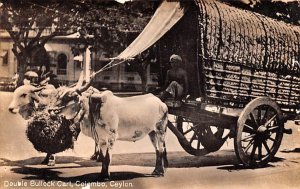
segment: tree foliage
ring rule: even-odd
[[[6,30],[10,35],[14,42],[15,46],[13,50],[16,56],[21,52],[27,48],[31,48],[36,45],[42,45],[55,36],[60,35],[65,35],[71,28],[72,24],[76,19],[76,9],[72,8],[75,5],[71,4],[67,4],[66,2],[58,1],[47,1],[47,3],[44,1],[33,1],[20,0],[16,1],[3,1],[1,8],[1,28]]]
[[[267,0],[223,0],[221,1],[226,2],[234,6],[238,7],[252,11],[265,15],[272,18],[296,25],[300,25],[300,1],[296,0],[292,0],[287,2],[278,0],[277,1]]]
[[[63,1],[53,0],[49,1],[35,0],[30,1],[24,0],[8,0],[6,1],[1,1],[0,14],[1,29],[5,29],[9,34],[14,43],[12,50],[18,61],[18,64],[21,81],[22,80],[26,65],[30,65],[32,59],[33,53],[39,51],[40,49],[44,49],[44,44],[57,35],[65,35],[72,31],[72,25],[76,20],[78,13],[76,9],[79,5]]]
[[[130,2],[123,4],[118,3],[114,1],[104,1],[97,3],[84,1],[85,9],[85,14],[78,21],[78,26],[81,36],[87,44],[92,46],[91,50],[96,51],[105,50],[112,57],[114,53],[118,53],[125,49],[131,41],[133,41],[137,35],[141,32],[146,25],[150,19],[154,12],[157,7],[158,3],[154,1],[144,1]]]

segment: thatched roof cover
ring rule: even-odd
[[[200,9],[199,20],[202,51],[199,53],[206,58],[215,59],[225,61],[233,62],[254,68],[274,72],[282,72],[285,74],[300,74],[300,64],[298,63],[300,58],[299,42],[300,32],[300,27],[290,25],[256,13],[236,8],[214,0],[194,0]]]

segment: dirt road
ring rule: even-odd
[[[80,135],[74,150],[70,150],[57,154],[57,162],[56,166],[52,167],[45,166],[40,164],[45,154],[37,152],[26,138],[25,134],[26,124],[20,116],[10,114],[7,110],[7,106],[11,98],[11,93],[0,92],[0,188],[24,188],[28,187],[37,188],[136,188],[140,189],[147,188],[218,188],[268,188],[272,189],[281,188],[300,188],[300,129],[291,122],[287,122],[287,127],[293,129],[293,134],[284,136],[282,144],[276,156],[275,162],[270,163],[268,167],[257,169],[244,169],[236,164],[238,163],[233,148],[233,143],[232,139],[227,141],[220,151],[201,157],[192,156],[184,152],[178,143],[176,137],[170,131],[167,136],[167,141],[168,155],[170,166],[164,178],[155,178],[148,174],[154,169],[155,159],[151,143],[148,138],[142,140],[134,143],[122,142],[117,142],[114,151],[113,160],[111,169],[112,175],[111,181],[104,182],[99,179],[100,163],[89,160],[89,156],[92,154],[94,147],[93,141],[84,135]]]

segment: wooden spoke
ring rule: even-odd
[[[274,142],[279,142],[275,139],[271,138],[271,136],[269,136],[268,139]]]
[[[251,130],[251,131],[256,132],[256,130],[254,130],[254,128],[247,124],[244,124],[244,126]]]
[[[256,141],[254,141],[254,143],[251,153],[250,157],[251,157],[252,160],[254,158],[257,147],[258,146]]]
[[[270,106],[268,106],[262,118],[262,121],[266,119],[268,114],[270,110]]]
[[[259,107],[257,110],[257,121],[260,126],[261,123],[261,119],[262,121],[261,116],[261,110]]]
[[[252,140],[255,135],[256,134],[250,134],[252,135],[249,135],[242,139],[241,141],[246,142],[251,141],[251,138]],[[249,141],[249,139],[250,139],[250,140]]]
[[[269,127],[268,126],[272,121],[274,121],[277,115],[275,113],[275,115],[271,117],[272,118],[268,120],[264,125],[265,127]]]
[[[201,143],[199,139],[197,142],[197,150],[201,149],[200,148],[200,143]]]
[[[279,126],[275,126],[267,128],[269,132],[270,131],[274,131],[279,129]]]
[[[200,123],[197,124],[193,123],[193,127],[195,128],[201,125]]]
[[[248,144],[245,148],[244,146],[245,152],[246,154],[250,148],[253,144],[254,143],[254,139],[252,139]]]
[[[259,126],[252,112],[251,111],[250,116],[252,121],[256,126],[257,129]]]
[[[261,141],[258,145],[258,159],[260,159],[261,161],[262,157],[262,144]]]
[[[183,131],[183,135],[185,135],[190,132],[194,130],[192,126],[191,128],[187,130],[184,132]]]
[[[189,142],[191,145],[192,143],[196,138],[196,133],[194,133]]]
[[[266,141],[263,141],[263,144],[265,148],[269,155],[271,152],[271,151]]]

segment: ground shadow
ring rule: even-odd
[[[35,180],[73,182],[88,182],[103,181],[100,176],[99,172],[91,173],[68,177],[62,176],[66,169],[73,169],[76,171],[81,172],[75,169],[86,167],[96,167],[100,169],[101,163],[90,160],[88,158],[84,158],[68,156],[57,156],[56,162],[58,163],[55,166],[51,167],[44,165],[40,165],[40,163],[43,159],[43,157],[35,157],[23,160],[16,161],[12,161],[2,158],[1,166],[12,166],[11,171],[18,174],[24,175],[23,179],[31,180]],[[199,157],[190,155],[185,152],[168,152],[169,168],[176,168],[203,167],[206,166],[218,166],[218,169],[230,171],[245,169],[245,167],[240,165],[233,150],[224,150]],[[134,153],[132,154],[117,154],[113,155],[113,166],[123,165],[127,165],[147,167],[154,167],[155,163],[155,153],[144,153],[140,154]],[[120,180],[130,180],[135,178],[148,177],[153,177],[152,175],[126,171],[122,172],[111,172],[111,180],[117,181]],[[275,158],[273,162],[284,160],[280,158]]]
[[[238,162],[237,164],[221,166],[216,169],[225,170],[230,172],[232,171],[236,171],[250,169],[256,169],[254,170],[265,168],[275,167],[274,165],[270,164],[268,164],[262,167],[253,167],[245,166],[241,164]],[[274,157],[272,161],[270,161],[270,163],[281,162],[285,160],[284,158]]]
[[[225,150],[216,152],[203,156],[194,156],[190,155],[183,151],[179,152],[169,152],[168,154],[169,168],[178,168],[197,167],[210,166],[231,165],[237,163],[237,159],[234,152],[231,150]],[[127,165],[149,167],[155,167],[155,160],[156,156],[155,153],[133,153],[131,154],[114,154],[113,157],[112,165]],[[91,167],[100,166],[102,163],[94,161],[87,158],[78,157],[70,156],[56,156],[56,166],[50,167],[45,166],[45,168],[52,169],[58,168],[61,169],[64,164],[67,168],[86,167]],[[29,166],[40,165],[44,157],[33,157],[28,159],[13,161],[6,159],[0,157],[0,166],[22,166],[26,165]]]
[[[300,148],[296,148],[292,150],[283,150],[279,152],[286,153],[300,153]]]
[[[41,156],[39,157],[33,157],[26,159],[22,160],[18,160],[14,161],[4,158],[0,158],[0,166],[14,166],[31,165],[41,165],[41,162],[44,160],[45,156]],[[56,156],[56,162],[59,162],[59,164],[63,164],[75,162],[81,161],[85,161],[86,159],[86,158],[70,156]]]
[[[21,179],[30,180],[43,180],[47,182],[48,181],[58,181],[75,183],[86,183],[90,182],[107,181],[102,178],[101,177],[100,173],[90,173],[77,176],[71,176],[69,177],[65,176],[61,176],[63,172],[47,168],[36,168],[32,167],[22,166],[23,167],[13,168],[10,170],[16,173],[24,175],[25,176]],[[154,177],[154,176],[147,174],[143,174],[132,172],[112,172],[111,175],[110,181],[129,180],[136,179],[134,178],[149,177]]]
[[[70,177],[62,176],[68,168],[80,172],[78,168],[87,167],[96,167],[100,169],[101,163],[90,160],[88,158],[84,158],[68,156],[56,156],[56,165],[52,167],[40,164],[44,157],[33,157],[28,159],[16,161],[12,161],[2,158],[2,166],[14,166],[11,170],[12,172],[23,175],[23,179],[30,180],[58,181],[69,182],[90,182],[103,181],[100,176],[99,172],[78,175]],[[237,164],[237,160],[233,151],[228,151],[225,150],[198,157],[190,155],[185,152],[172,152],[168,153],[169,167],[172,168],[182,168],[195,167],[214,166]],[[148,167],[155,167],[155,153],[134,153],[132,154],[117,154],[113,155],[112,166],[125,165]],[[148,177],[154,177],[149,174],[144,174],[133,172],[123,171],[121,172],[111,172],[111,180],[117,181],[122,180],[130,180],[135,178]],[[92,169],[90,170],[94,171],[96,170]]]

